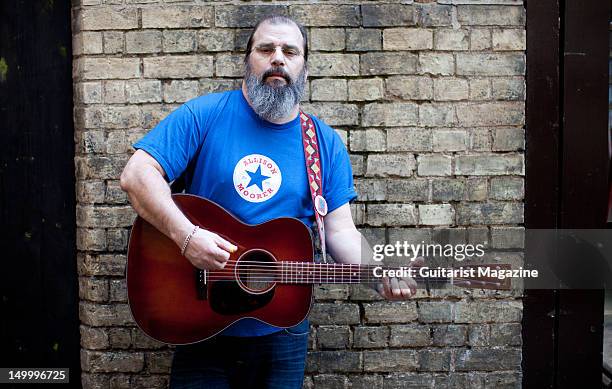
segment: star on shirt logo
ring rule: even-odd
[[[261,165],[258,165],[258,169],[254,172],[246,171],[250,178],[250,180],[246,187],[248,188],[252,186],[252,185],[256,185],[262,191],[263,191],[263,187],[262,185],[263,181],[267,180],[268,179],[272,177],[264,175],[261,172]]]

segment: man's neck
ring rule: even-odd
[[[267,120],[272,123],[277,124],[284,124],[289,122],[295,119],[297,116],[299,112],[299,104],[296,104],[292,109],[288,115],[282,118],[277,119],[273,120]],[[253,105],[250,99],[249,99],[247,91],[245,82],[243,80],[242,85],[242,91],[243,95],[251,108],[253,108]]]

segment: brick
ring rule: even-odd
[[[383,30],[383,50],[427,50],[433,48],[433,31],[419,28],[392,28]]]
[[[157,341],[144,334],[144,332],[138,328],[133,328],[131,331],[131,335],[129,332],[128,334],[131,343],[135,349],[159,349],[167,346],[165,344]]]
[[[104,181],[100,180],[90,180],[86,181],[80,180],[76,184],[76,195],[78,203],[100,203],[104,202],[104,196],[105,186]]]
[[[229,29],[205,29],[197,32],[198,49],[203,52],[230,51],[234,49],[235,44],[234,31]]]
[[[210,27],[213,22],[213,7],[205,6],[177,5],[170,6],[166,6],[150,7],[142,8],[142,28],[187,28]]]
[[[471,29],[470,34],[470,50],[475,51],[486,50],[492,48],[492,43],[491,32],[489,29],[479,28],[474,28],[476,29]]]
[[[352,169],[355,176],[360,176],[364,174],[364,157],[361,155],[353,155],[353,154],[349,156]]]
[[[374,78],[370,79],[366,79],[348,80],[348,99],[352,101],[366,101],[379,100],[383,98],[383,94],[384,84],[382,79],[378,78]]]
[[[355,179],[355,187],[358,194],[358,201],[381,201],[386,199],[387,188],[386,186],[387,182],[385,180],[377,179]]]
[[[524,129],[520,128],[497,128],[493,130],[493,141],[492,150],[497,151],[513,151],[520,150],[524,149],[525,139],[525,134]]]
[[[445,372],[450,370],[451,360],[451,354],[450,350],[439,350],[432,349],[428,350],[419,350],[418,354],[419,366],[419,371],[443,371]]]
[[[357,324],[360,322],[359,315],[359,306],[355,304],[341,303],[343,304],[325,303],[318,303],[313,305],[310,315],[310,320],[312,324],[322,324],[320,325],[331,324],[337,325],[344,324]]]
[[[405,74],[415,74],[417,67],[417,55],[411,53],[391,52],[369,52],[361,55],[361,66],[360,73],[363,75],[382,75]]]
[[[466,187],[465,182],[459,179],[455,178],[450,178],[446,179],[436,179],[432,180],[432,201],[458,201],[465,200],[466,196]]]
[[[470,131],[470,145],[469,149],[475,151],[491,151],[492,144],[491,135],[489,130],[485,128],[475,128]]]
[[[394,373],[396,374],[391,374],[384,377],[384,389],[391,388],[432,388],[434,384],[434,380],[432,375],[428,374],[404,373],[400,374]]]
[[[127,132],[124,130],[117,130],[108,132],[106,140],[106,154],[124,154],[130,151],[130,145],[127,138]]]
[[[391,76],[386,81],[386,89],[388,97],[395,97],[410,100],[429,100],[433,98],[433,86],[434,84],[432,79],[428,77],[416,76]]]
[[[346,29],[346,49],[349,51],[374,51],[382,49],[382,33],[380,29],[361,29]]]
[[[457,223],[461,225],[478,224],[516,224],[523,223],[524,219],[523,203],[467,203],[465,204],[458,204],[456,208],[457,216]]]
[[[510,322],[520,322],[522,317],[522,302],[518,301],[460,301],[455,304],[455,323],[476,323],[493,322],[497,323]]]
[[[428,205],[422,204],[418,206],[419,214],[419,224],[424,225],[449,225],[454,224],[454,220],[455,216],[453,207],[449,204],[432,204]]]
[[[336,375],[322,374],[324,375],[317,375],[313,377],[315,387],[318,388],[340,389],[344,389],[348,383],[348,379],[346,376]]]
[[[466,131],[462,130],[447,130],[441,129],[433,131],[433,151],[439,152],[450,151],[463,151],[467,149],[468,141],[468,135]]]
[[[75,157],[77,179],[114,179],[120,176],[127,161],[127,156],[95,156],[91,155],[86,157]]]
[[[462,346],[466,344],[467,340],[467,326],[463,325],[439,325],[433,327],[433,339],[434,345],[439,346]]]
[[[139,372],[144,368],[144,356],[142,353],[128,352],[102,352],[85,350],[81,350],[81,367],[83,371],[98,372],[130,372],[134,373]]]
[[[417,124],[418,112],[418,106],[413,103],[395,102],[397,103],[376,103],[366,104],[363,109],[362,122],[362,126],[385,126],[392,127],[413,126]]]
[[[103,81],[103,85],[104,103],[126,103],[127,101],[125,90],[125,81],[107,80],[109,81]]]
[[[394,128],[396,127],[387,129],[387,149],[390,151],[432,151],[432,132],[430,129],[420,128]]]
[[[317,300],[344,300],[348,298],[348,285],[336,284],[321,284],[315,286],[314,291],[316,301]]]
[[[362,18],[362,23],[364,27],[402,26],[406,26],[415,25],[415,15],[413,6],[404,4],[364,4],[361,6]]]
[[[344,29],[338,28],[312,28],[309,36],[310,40],[310,45],[309,49],[315,51],[339,51],[345,49],[345,33]]]
[[[140,375],[135,375],[131,378],[129,387],[138,388],[164,388],[168,387],[169,383],[169,376],[155,375],[146,376]]]
[[[163,30],[163,51],[166,53],[182,53],[195,51],[197,46],[197,37],[195,31],[173,30]]]
[[[99,350],[108,348],[109,346],[108,334],[104,329],[80,325],[80,333],[81,345],[84,349],[95,350]]]
[[[191,56],[166,56],[147,58],[143,58],[144,68],[144,76],[147,78],[191,78],[208,77],[212,76],[213,64],[212,56],[196,55]]]
[[[493,29],[492,32],[492,46],[493,50],[498,51],[508,51],[517,50],[524,51],[526,48],[526,31],[523,29]]]
[[[521,323],[505,323],[501,324],[491,324],[491,331],[490,342],[491,346],[520,346],[522,343]]]
[[[425,27],[436,26],[450,26],[452,22],[452,7],[448,5],[434,4],[420,4],[416,6],[417,10],[417,25]]]
[[[491,333],[489,325],[485,324],[469,324],[468,339],[468,344],[473,347],[484,346],[488,346]]]
[[[218,77],[242,77],[244,74],[244,69],[243,56],[238,54],[218,54],[216,59],[215,68],[215,72]]]
[[[76,83],[75,88],[76,101],[83,104],[94,104],[102,102],[102,87],[100,82],[82,82],[80,83]]]
[[[413,154],[371,154],[368,158],[366,172],[366,176],[373,176],[386,177],[391,176],[408,177],[412,175],[415,167],[415,160]]]
[[[159,102],[161,101],[161,82],[157,80],[130,80],[125,85],[125,89],[127,101],[130,103],[136,103]]]
[[[167,351],[145,352],[146,370],[150,373],[154,373],[169,374],[171,369],[172,355],[172,351]]]
[[[162,46],[162,32],[155,30],[143,30],[139,31],[131,31],[125,34],[126,52],[131,54],[152,53],[156,53],[161,52]]]
[[[522,387],[522,377],[520,372],[494,372],[485,375],[485,381],[486,389],[503,388],[513,389],[517,389]]]
[[[506,53],[487,54],[475,53],[457,53],[457,75],[478,75],[497,76],[520,75],[525,74],[525,58],[524,54]]]
[[[163,85],[163,98],[164,102],[173,103],[181,102],[185,102],[194,98],[199,95],[199,81],[193,81],[173,80]]]
[[[495,177],[491,179],[491,185],[490,198],[496,200],[520,200],[524,198],[524,179],[520,177]]]
[[[110,344],[113,349],[128,349],[132,344],[132,337],[131,332],[129,328],[118,328],[116,327],[108,329],[109,335],[109,340]]]
[[[118,228],[114,229],[112,228],[107,230],[107,243],[108,251],[124,251],[127,247],[129,236],[128,230],[123,228]]]
[[[109,54],[115,54],[124,52],[124,36],[123,32],[119,31],[103,31],[103,41],[104,53]]]
[[[385,151],[386,147],[386,134],[384,130],[376,129],[366,129],[368,130],[355,131],[351,131],[350,142],[350,151]]]
[[[138,28],[138,9],[134,8],[120,8],[103,7],[101,8],[85,8],[81,10],[77,17],[77,23],[79,23],[82,30],[125,30]]]
[[[319,349],[345,349],[349,347],[350,341],[350,331],[348,326],[319,326],[317,329],[317,345]]]
[[[469,84],[469,100],[490,100],[492,96],[491,84],[489,79],[483,78],[473,78],[468,80]]]
[[[468,81],[464,79],[452,78],[439,78],[434,80],[434,99],[439,101],[454,100],[467,100],[469,96],[469,92]]]
[[[452,54],[439,52],[429,53],[421,52],[423,53],[419,53],[418,64],[419,73],[438,75],[454,75],[455,61]]]
[[[352,104],[336,103],[313,103],[309,104],[303,104],[301,105],[304,111],[314,114],[330,126],[345,126],[356,125],[358,122],[358,107]]]
[[[297,5],[289,7],[290,16],[300,23],[305,26],[359,26],[359,5],[335,5],[313,4],[311,5]]]
[[[392,202],[396,201],[400,202],[407,201],[427,201],[428,199],[429,186],[427,180],[419,179],[394,179],[388,181],[387,188],[387,199]]]
[[[281,5],[223,5],[215,7],[215,25],[218,27],[253,27],[262,17],[270,15],[281,15],[288,16],[288,7]]]
[[[523,126],[525,119],[525,111],[523,102],[492,102],[490,103],[482,103],[466,104],[462,103],[457,106],[457,115],[459,124],[464,127],[477,126]]]
[[[394,325],[390,326],[390,331],[389,346],[394,347],[424,347],[432,345],[432,340],[429,326],[423,325],[409,324],[411,325]]]
[[[79,269],[79,274],[85,276],[110,275],[119,276],[123,276],[125,267],[126,259],[125,255],[102,255],[80,254],[77,257],[77,261]]]
[[[507,370],[520,369],[521,361],[521,349],[504,349],[482,348],[472,348],[456,353],[455,367],[457,371],[490,371]]]
[[[73,55],[92,54],[99,54],[103,52],[103,40],[101,32],[83,32],[73,35]]]
[[[311,99],[314,101],[347,101],[347,81],[343,79],[317,79],[311,81]]]
[[[481,25],[504,26],[523,26],[525,23],[525,9],[521,6],[508,6],[486,5],[466,5],[457,7],[457,18],[460,24],[465,25]]]
[[[97,327],[102,326],[113,326],[132,325],[133,323],[132,317],[129,308],[127,304],[122,304],[104,305],[87,302],[81,302],[79,306],[79,317],[82,323],[88,325]]]
[[[424,323],[442,323],[451,322],[453,319],[453,303],[446,301],[420,301],[418,304],[418,318],[419,322]]]
[[[487,178],[473,177],[469,177],[467,181],[467,199],[470,201],[483,201],[487,200],[488,196],[488,187]]]
[[[109,297],[110,301],[115,302],[127,302],[127,288],[125,279],[114,279],[110,281],[110,290]]]
[[[235,80],[219,79],[201,79],[199,82],[199,94],[203,94],[216,93],[238,88],[239,84],[240,83]]]
[[[351,217],[353,218],[355,224],[357,225],[361,225],[365,223],[365,204],[350,204]]]
[[[525,231],[523,227],[491,227],[491,247],[498,249],[509,249],[524,248]]]
[[[107,106],[92,106],[83,108],[81,117],[76,121],[84,128],[99,128],[112,129],[138,127],[142,125],[142,114],[138,106]]]
[[[445,126],[451,126],[457,122],[454,105],[442,103],[425,103],[420,105],[419,106],[419,125],[428,127]]]
[[[361,352],[347,351],[342,351],[319,351],[309,352],[306,361],[306,372],[327,373],[340,372],[345,374],[352,372],[360,372],[362,364],[361,361]]]
[[[314,77],[319,76],[323,77],[328,76],[354,76],[359,74],[359,56],[356,54],[312,54],[309,59],[309,75]]]
[[[431,242],[431,229],[427,228],[390,228],[389,231],[389,242],[403,241],[420,242],[422,241],[427,243]]]
[[[88,130],[84,131],[76,132],[75,136],[77,152],[88,153],[104,153],[106,148],[106,139],[105,132],[101,130]]]
[[[410,204],[367,204],[367,223],[372,226],[391,226],[414,225],[416,224],[416,211],[414,205]]]
[[[85,80],[100,79],[127,79],[140,77],[140,59],[136,58],[97,58],[85,57],[74,61],[75,65],[76,76]]]
[[[106,227],[128,227],[132,225],[134,219],[135,213],[131,206],[116,206],[112,207],[106,206],[77,205],[76,215],[77,225],[81,227],[103,228]]]
[[[384,372],[407,371],[416,371],[419,365],[418,360],[418,354],[413,350],[383,350],[379,351],[364,351],[363,356],[363,367],[365,372]]]
[[[458,155],[455,159],[455,173],[458,175],[509,175],[516,174],[520,175],[524,174],[524,156],[521,154],[495,154],[487,155],[481,154],[479,155]]]
[[[371,324],[401,323],[405,323],[413,321],[417,319],[417,307],[415,302],[407,301],[401,301],[399,302],[381,302],[363,303],[364,313],[364,323]]]
[[[98,279],[87,277],[79,277],[79,297],[83,300],[98,302],[103,302],[108,301],[109,297],[109,284],[107,279]]]
[[[429,155],[421,155],[417,157],[417,161],[418,167],[417,171],[419,176],[446,176],[451,175],[451,167],[452,157],[444,155],[433,154]]]
[[[434,46],[435,50],[450,51],[455,51],[468,50],[469,48],[470,36],[468,30],[460,29],[437,29],[435,32],[434,42]]]
[[[354,328],[354,336],[353,347],[358,348],[375,348],[386,347],[388,343],[389,333],[389,327],[383,326],[379,326],[375,327],[371,326],[363,327],[364,326],[359,326]]]
[[[495,78],[491,80],[492,86],[492,95],[494,99],[501,100],[525,100],[525,82],[524,78],[520,77],[514,78]]]
[[[350,381],[350,389],[362,389],[383,388],[383,377],[376,375],[354,375],[349,377]]]

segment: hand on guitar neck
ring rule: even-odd
[[[388,300],[394,301],[395,300],[402,300],[410,298],[416,294],[417,287],[417,283],[412,277],[404,277],[400,278],[396,277],[382,277],[382,283],[376,284],[375,290],[383,297]],[[419,267],[424,265],[424,257],[418,257],[407,266],[410,267]]]

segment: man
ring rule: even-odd
[[[222,269],[236,247],[211,231],[196,228],[173,203],[167,183],[184,174],[187,191],[215,201],[245,222],[252,224],[283,216],[299,218],[308,225],[313,225],[314,214],[305,167],[299,114],[299,102],[303,95],[307,77],[307,35],[303,28],[289,18],[274,16],[262,20],[255,27],[248,43],[245,59],[245,74],[241,90],[199,97],[186,103],[171,114],[134,146],[137,150],[128,163],[121,177],[121,184],[137,212],[182,248],[185,256],[194,266],[203,269]],[[191,346],[178,346],[174,356],[171,379],[171,387],[241,387],[302,388],[308,333],[308,320],[292,328],[280,329],[252,319],[243,319],[210,340]],[[349,203],[355,196],[348,154],[338,135],[322,121],[313,117],[317,130],[323,175],[323,189],[329,212],[325,219],[327,248],[336,262],[360,263],[361,236],[352,220]],[[384,279],[378,293],[389,299],[409,298],[417,291],[413,279]]]

